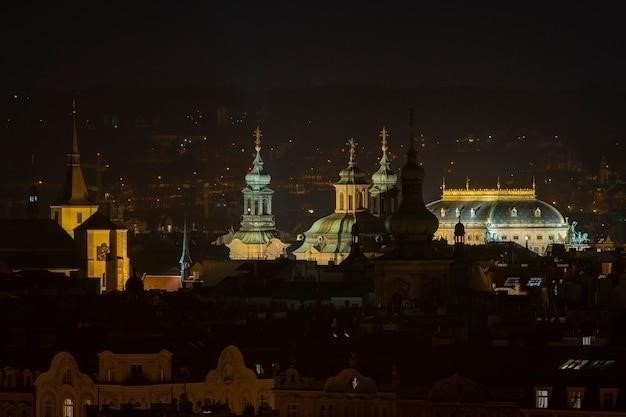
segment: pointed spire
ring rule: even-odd
[[[441,189],[442,187],[442,192],[445,192],[446,187],[446,183],[445,176],[443,176],[442,179],[442,184]]]
[[[470,179],[469,176],[466,176],[466,190],[469,190]]]
[[[192,262],[189,251],[189,244],[187,230],[187,220],[186,215],[184,221],[182,244],[182,249],[181,256],[179,262],[180,264],[181,282],[189,277],[189,270]]]
[[[259,153],[261,149],[261,140],[262,134],[259,126],[257,124],[257,126],[254,132],[255,142],[255,149],[257,153]]]
[[[72,154],[79,154],[78,145],[77,133],[76,120],[76,102],[75,98],[73,98],[72,103],[72,110],[73,132]]]
[[[500,180],[500,176],[498,176],[497,179],[497,189],[500,190],[501,186]]]
[[[84,178],[81,167],[77,133],[76,113],[76,102],[73,98],[72,107],[72,122],[73,126],[72,141],[72,150],[68,155],[68,168],[62,196],[58,203],[63,204],[94,204],[89,200],[87,187]]]

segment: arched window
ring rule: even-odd
[[[68,398],[66,398],[63,403],[63,417],[74,417],[74,403],[72,399]]]
[[[517,217],[517,211],[516,207],[513,207],[510,212],[511,217]]]
[[[541,210],[538,206],[534,211],[534,216],[537,217],[541,217]]]
[[[339,193],[339,210],[344,210],[345,208],[344,198],[344,194],[343,193]]]
[[[361,209],[363,206],[363,201],[361,192],[356,194],[357,199],[356,204],[356,209]]]
[[[353,210],[353,195],[349,195],[348,198],[348,210]]]

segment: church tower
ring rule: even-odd
[[[336,199],[335,213],[352,213],[366,211],[369,206],[368,192],[369,184],[364,171],[357,167],[356,158],[355,160],[357,142],[352,138],[348,141],[349,151],[349,157],[348,166],[339,173],[340,180],[333,184],[335,189]]]
[[[398,190],[396,186],[397,180],[397,175],[391,169],[387,153],[388,147],[388,133],[384,126],[380,133],[381,139],[381,145],[382,155],[379,162],[380,167],[372,176],[372,184],[369,190],[370,196],[370,210],[373,215],[383,219],[392,213],[397,208]]]
[[[352,137],[348,142],[349,157],[348,166],[339,172],[339,180],[333,184],[335,191],[335,208],[334,212],[315,221],[309,229],[304,232],[304,243],[292,252],[297,260],[305,260],[314,261],[319,264],[341,264],[351,252],[351,244],[357,239],[360,251],[368,257],[380,256],[380,250],[386,238],[386,232],[383,221],[370,213],[369,208],[370,199],[368,192],[369,186],[368,175],[358,167],[355,156],[357,143]],[[351,235],[352,228],[355,223],[360,223],[356,230],[360,231],[357,237]]]
[[[264,163],[261,157],[261,131],[258,125],[254,132],[256,156],[253,161],[253,167],[245,176],[246,186],[242,189],[243,201],[243,211],[240,229],[234,235],[231,243],[227,244],[230,251],[229,255],[230,259],[237,260],[265,259],[272,260],[284,255],[286,246],[279,238],[279,233],[276,229],[274,216],[272,212],[272,198],[274,191],[268,187],[271,181],[271,176],[264,169]]]
[[[80,163],[80,155],[78,147],[78,143],[76,121],[76,109],[75,102],[73,102],[72,116],[73,128],[72,149],[68,156],[68,161],[66,177],[61,198],[51,205],[51,218],[55,220],[70,236],[74,237],[74,229],[85,221],[93,214],[97,211],[98,205],[89,199],[86,185]]]
[[[407,163],[401,168],[402,200],[397,210],[386,219],[386,227],[395,239],[395,256],[401,259],[423,259],[428,257],[434,233],[436,232],[439,224],[437,217],[427,209],[423,199],[422,190],[424,175],[424,170],[417,161],[417,152],[415,148],[412,128],[413,122],[413,116],[411,112],[411,130],[409,148],[407,152]]]

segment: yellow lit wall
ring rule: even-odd
[[[74,229],[96,212],[98,207],[97,205],[64,205],[62,206],[51,206],[51,218],[61,225],[61,226],[73,239],[74,235]]]

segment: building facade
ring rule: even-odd
[[[569,226],[566,220],[556,208],[549,204],[536,198],[535,187],[524,189],[503,189],[499,187],[492,189],[472,189],[468,186],[464,189],[446,189],[444,184],[441,199],[427,204],[428,209],[437,217],[439,224],[435,237],[453,242],[455,224],[460,220],[465,226],[465,244],[472,245],[507,241],[521,245],[539,254],[543,254],[550,243],[567,243]]]

